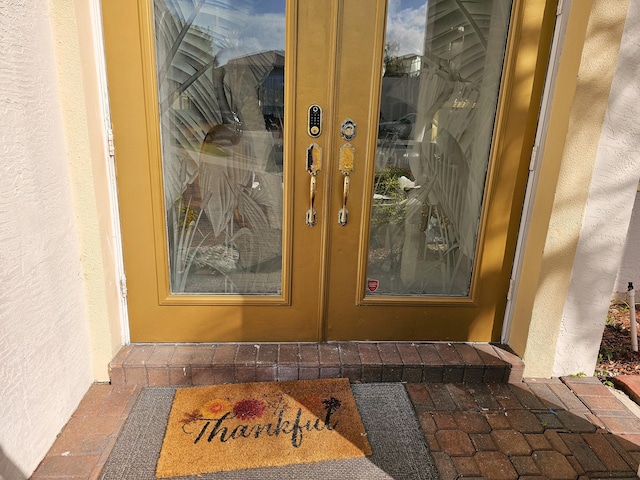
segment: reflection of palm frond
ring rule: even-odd
[[[227,229],[233,219],[233,211],[235,202],[234,195],[231,185],[224,173],[217,175],[211,175],[206,183],[200,178],[200,186],[207,185],[212,195],[212,199],[207,208],[207,216],[212,226],[214,237],[218,237],[221,233]]]
[[[206,0],[202,0],[197,4],[196,4],[189,18],[184,23],[178,34],[176,35],[171,48],[168,53],[162,66],[159,70],[159,77],[163,78],[167,70],[178,50],[181,44],[183,39],[191,27],[202,6],[205,4]]]
[[[242,191],[239,199],[238,212],[244,225],[250,230],[251,234],[236,239],[236,243],[241,251],[240,263],[243,268],[247,268],[254,267],[260,264],[273,259],[281,255],[281,230],[270,227],[268,218],[264,211],[264,207],[256,202],[251,196],[251,191]]]
[[[238,212],[242,220],[242,223],[250,226],[251,230],[256,233],[269,228],[269,224],[263,208],[251,197],[250,191],[244,190],[240,190],[238,198]]]
[[[185,184],[193,181],[198,171],[198,163],[199,147],[210,124],[216,121],[217,106],[211,80],[202,75],[190,83],[189,94],[186,99],[181,99],[179,95],[187,89],[179,89],[184,83],[205,65],[213,60],[211,36],[195,25],[195,19],[206,0],[194,0],[194,3],[175,0],[156,0],[154,4],[156,25],[156,45],[159,68],[158,73],[160,102],[162,121],[163,163],[166,205],[167,211],[172,208],[173,203],[184,192]],[[177,108],[182,100],[193,103],[194,108]],[[186,161],[186,181],[178,175]]]
[[[203,145],[203,152],[201,156],[201,175],[199,179],[201,190],[211,191],[212,199],[207,208],[207,215],[213,228],[215,238],[232,226],[235,211],[239,208],[239,198],[242,193],[242,188],[250,185],[251,177],[250,159],[247,155],[237,154],[225,147],[218,147],[214,145]]]
[[[171,209],[171,230],[173,241],[171,272],[171,278],[172,290],[178,292],[184,292],[189,273],[198,253],[209,234],[204,235],[196,247],[192,247],[195,234],[198,230],[198,226],[205,208],[211,198],[211,194],[208,191],[203,198],[200,209],[196,216],[195,209],[191,207],[191,199],[185,206],[180,198],[174,208]]]
[[[215,58],[209,62],[203,65],[195,72],[172,91],[168,93],[165,99],[161,103],[162,106],[166,107],[177,97],[185,92],[196,82],[211,68],[215,65]]]
[[[236,32],[241,31],[252,10],[253,0],[154,0],[154,9],[163,159],[163,175],[171,257],[171,282],[173,291],[184,291],[190,270],[206,267],[224,275],[226,284],[229,274],[239,262],[246,267],[274,255],[269,252],[281,249],[282,179],[275,169],[270,171],[268,159],[273,149],[273,136],[265,128],[265,117],[257,96],[259,87],[276,65],[282,71],[284,60],[282,52],[247,53],[234,39]],[[243,141],[228,142],[226,138],[207,136],[217,125],[224,124],[230,113],[237,112],[245,124]],[[213,230],[205,234],[198,229],[203,212]],[[198,211],[197,217],[180,215],[181,211]],[[186,192],[188,188],[194,191],[193,205]],[[198,189],[202,199],[198,207]]]

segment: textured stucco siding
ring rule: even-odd
[[[632,282],[635,290],[640,290],[640,193],[636,193],[635,201],[630,222],[623,254],[618,272],[614,289],[614,297],[618,300],[627,300],[628,283]],[[640,162],[640,152],[637,153],[637,161]]]
[[[637,107],[640,99],[640,2],[631,1],[628,8],[614,75],[598,145],[592,178],[589,189],[567,297],[560,327],[560,341],[557,347],[552,375],[557,376],[580,372],[593,375],[612,290],[621,261],[640,176],[640,125]],[[604,17],[612,10],[608,4],[600,12]],[[606,25],[607,18],[602,18],[602,26]]]
[[[119,290],[122,272],[117,213],[115,179],[115,167],[109,155],[107,133],[110,122],[108,112],[106,78],[104,63],[99,0],[57,0],[50,3],[50,14],[53,31],[58,87],[61,103],[76,222],[79,240],[92,353],[94,380],[109,381],[108,364],[123,344],[121,331],[126,309]]]
[[[589,5],[579,0],[564,2],[563,10],[574,12],[589,10],[588,24],[575,84],[575,92],[568,116],[567,131],[563,144],[554,146],[562,150],[552,207],[538,270],[534,279],[537,283],[524,349],[525,376],[546,377],[579,373],[593,374],[606,317],[607,309],[621,259],[640,172],[640,163],[637,158],[640,148],[636,106],[640,100],[640,86],[637,81],[640,55],[639,27],[640,2],[595,0]],[[569,39],[569,46],[578,40],[577,36]],[[546,227],[541,220],[538,227]],[[548,186],[549,179],[541,183]]]
[[[8,0],[0,4],[0,164],[0,400],[0,475],[15,466],[25,475],[30,475],[44,456],[92,381],[90,342],[87,323],[82,270],[56,72],[53,41],[48,2],[44,0]]]

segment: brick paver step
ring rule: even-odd
[[[169,386],[182,386],[259,381],[281,381],[320,378],[348,377],[352,382],[463,383],[495,383],[518,382],[522,381],[523,363],[519,358],[505,349],[492,344],[425,342],[329,342],[325,343],[297,343],[181,344],[134,344],[123,347],[109,366],[112,385]],[[486,398],[495,402],[491,394]]]

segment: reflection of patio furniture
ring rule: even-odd
[[[215,238],[224,233],[226,242],[231,242],[238,248],[240,255],[239,263],[242,268],[251,268],[281,256],[281,221],[280,208],[282,192],[282,178],[280,174],[261,171],[261,163],[251,152],[252,148],[265,151],[272,142],[271,133],[245,132],[244,138],[250,137],[248,145],[243,142],[235,146],[208,148],[205,144],[200,159],[201,171],[198,180],[202,191],[211,192],[211,198],[206,207],[205,212],[211,223]]]
[[[456,235],[454,227],[447,217],[443,213],[439,205],[428,205],[427,222],[427,226],[424,232],[425,236],[425,240],[423,256],[425,259],[431,254],[435,252],[438,258],[438,264],[441,275],[441,285],[443,293],[450,291],[460,265],[461,259],[458,250],[459,245],[456,239]]]
[[[395,121],[387,122],[381,122],[379,125],[379,132],[378,134],[379,138],[389,135],[402,140],[406,140],[410,138],[416,118],[416,114],[408,114]]]
[[[407,234],[403,252],[402,279],[408,285],[419,281],[416,260],[419,255],[419,245],[422,245],[421,255],[424,260],[431,254],[437,255],[441,278],[442,293],[452,293],[463,255],[471,260],[475,243],[475,235],[465,236],[469,229],[464,227],[465,223],[471,221],[473,210],[467,195],[469,176],[467,161],[454,138],[442,129],[438,129],[437,142],[424,142],[419,155],[412,155],[412,172],[424,182],[421,189],[411,196],[405,226]],[[415,226],[421,222],[421,229]]]
[[[410,177],[410,165],[411,157],[416,148],[415,145],[419,145],[418,143],[410,140],[403,141],[392,135],[387,135],[378,139],[378,146],[376,154],[376,169],[380,170],[386,167],[395,167],[406,171],[406,175]]]

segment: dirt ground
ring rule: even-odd
[[[640,375],[640,352],[634,352],[632,349],[630,331],[630,310],[626,304],[612,304],[609,309],[607,321],[602,340],[596,370],[596,374],[601,380],[606,381],[615,376],[625,374]],[[640,319],[640,309],[636,305],[636,324]],[[637,329],[640,331],[640,324]]]

